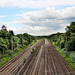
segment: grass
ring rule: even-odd
[[[37,42],[35,39],[34,41],[24,48],[20,48],[22,49],[20,50],[15,53],[13,53],[13,57],[11,56],[7,56],[2,58],[0,63],[0,67],[6,63],[14,57],[23,52],[26,48],[31,46]]]
[[[34,45],[37,41],[35,39],[31,44],[27,45],[30,46]]]
[[[9,57],[5,57],[1,59],[0,67],[13,58],[10,56]]]
[[[75,71],[75,52],[73,51],[68,51],[68,56],[65,55],[65,51],[64,48],[62,49],[58,46],[54,43],[56,42],[53,42],[54,45],[58,51],[61,55],[63,58],[64,56],[64,58],[71,68]]]

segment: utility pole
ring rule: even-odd
[[[13,58],[13,36],[11,36],[11,54]]]

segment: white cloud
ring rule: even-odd
[[[65,18],[68,19],[66,18],[71,19],[75,17],[75,13],[74,13],[75,11],[75,7],[68,7],[64,9],[63,9],[60,11],[57,12],[61,15],[61,18]]]
[[[75,21],[75,12],[74,14],[75,10],[75,7],[68,7],[63,9],[57,10],[54,8],[49,8],[48,6],[48,8],[38,11],[27,12],[20,14],[16,14],[16,18],[18,19],[13,22],[0,22],[0,24],[2,24],[3,26],[3,24],[8,26],[8,29],[13,29],[13,30],[16,34],[19,33],[28,33],[34,35],[47,35],[58,32],[65,32],[65,27],[71,23],[69,22]],[[11,26],[13,23],[14,28]]]
[[[14,23],[12,22],[0,22],[0,30],[3,24],[4,25],[9,29],[7,30],[12,29],[13,31],[12,27],[9,26]]]
[[[0,25],[4,25],[9,26],[9,25],[15,23],[13,22],[0,22]]]
[[[38,11],[34,11],[21,14],[18,14],[16,15],[18,20],[19,20],[20,24],[21,24],[26,27],[28,27],[24,29],[27,29],[28,28],[27,32],[34,35],[38,34],[39,35],[49,34],[57,32],[65,32],[65,28],[71,21],[75,21],[75,13],[72,12],[75,12],[75,7],[68,7],[64,9],[57,10],[54,8],[47,8],[43,10]]]
[[[7,17],[6,15],[0,15],[0,18]]]
[[[47,28],[43,26],[33,26],[35,27],[30,27],[31,31],[35,31],[46,30]]]
[[[13,0],[15,1],[11,0],[0,0],[0,7],[14,7],[27,8],[44,8],[49,7],[62,6],[71,6],[71,5],[75,6],[75,0]]]

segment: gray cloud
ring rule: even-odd
[[[9,21],[8,26],[11,24],[13,24],[17,25],[18,28],[17,29],[15,28],[13,29],[15,33],[17,34],[18,33],[24,33],[24,32],[34,35],[47,35],[58,32],[65,32],[65,27],[71,23],[69,22],[75,21],[75,12],[74,14],[75,10],[75,7],[68,7],[63,9],[57,10],[54,8],[49,8],[49,7],[43,10],[37,11],[28,12],[20,14],[18,14],[16,15],[17,19],[17,20],[12,23],[10,23]],[[3,23],[2,21],[0,24],[5,24],[6,22]],[[12,29],[11,27],[8,28]],[[18,26],[19,24],[19,28]]]
[[[75,13],[72,12],[75,12],[75,7],[68,7],[60,10],[56,10],[55,8],[47,8],[43,10],[30,12],[25,13],[21,14],[18,14],[16,15],[19,21],[23,21],[20,23],[24,25],[24,26],[28,26],[29,24],[29,27],[32,29],[27,31],[27,32],[34,35],[43,35],[59,32],[65,32],[65,28],[70,22],[75,21]]]

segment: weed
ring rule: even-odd
[[[24,57],[24,62],[25,64],[26,60]]]
[[[34,50],[34,48],[32,48],[31,54],[33,54]]]

